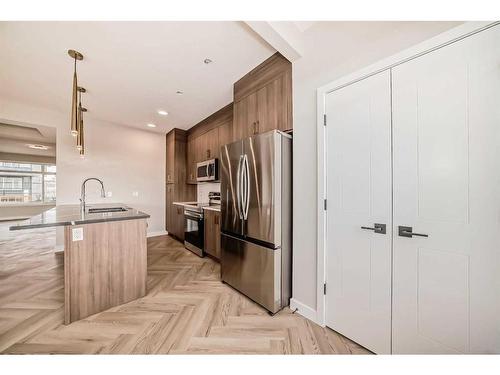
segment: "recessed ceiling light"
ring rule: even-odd
[[[151,128],[155,128],[157,126],[155,124],[149,123],[146,125]]]
[[[47,150],[51,147],[47,146],[38,144],[27,144],[26,146],[33,149],[43,150]]]
[[[166,116],[168,115],[168,112],[164,110],[158,110],[157,113],[161,115]]]
[[[175,92],[177,93],[175,94],[179,95],[183,95],[185,93],[183,91],[179,90]]]
[[[208,58],[207,57],[204,61],[205,64],[208,64],[212,63],[212,60]]]

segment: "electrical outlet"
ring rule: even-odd
[[[73,228],[72,231],[72,240],[73,242],[78,241],[82,241],[83,239],[83,227],[78,227],[80,228]]]
[[[112,197],[112,191],[107,191],[106,193],[106,197],[109,197],[107,198]]]
[[[139,196],[139,192],[137,191],[135,191],[131,194],[135,197],[138,197]]]

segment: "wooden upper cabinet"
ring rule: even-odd
[[[218,157],[220,157],[220,151],[221,147],[227,144],[232,142],[233,121],[228,121],[218,127],[219,144],[218,153]]]
[[[195,139],[195,149],[196,147],[195,154],[195,158],[196,162],[200,162],[205,160],[207,159],[206,155],[207,145],[207,139],[206,134],[202,134]]]
[[[178,129],[172,129],[166,136],[166,184],[181,182],[186,181],[186,142],[187,140],[186,131]]]
[[[233,140],[239,140],[245,138],[254,134],[256,134],[257,118],[257,93],[251,93],[246,97],[242,99],[234,104],[233,133]]]
[[[220,157],[219,156],[219,132],[218,127],[212,129],[206,133],[205,132],[206,140],[206,148],[207,146],[206,155],[206,159],[211,159]]]
[[[285,78],[281,75],[280,77],[263,87],[257,91],[257,133],[262,133],[274,129],[287,130],[287,105],[286,100],[287,96],[284,94],[285,84]]]
[[[166,135],[166,183],[174,183],[175,158],[175,135],[173,130]]]
[[[188,130],[187,153],[187,171],[186,180],[188,184],[196,184],[196,163],[211,159],[220,157],[220,146],[232,142],[233,122],[233,103],[230,104],[216,112]]]
[[[285,131],[292,129],[292,70],[291,63],[278,53],[277,53],[235,83],[234,88],[234,113],[233,140],[239,140],[255,134],[262,133],[274,129]]]

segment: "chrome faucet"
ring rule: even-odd
[[[91,180],[95,180],[99,182],[101,186],[101,197],[105,198],[106,196],[103,182],[100,179],[96,178],[88,178],[83,181],[83,182],[81,186],[81,195],[80,202],[81,212],[85,214],[86,206],[85,199],[86,183]]]

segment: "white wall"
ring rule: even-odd
[[[209,197],[208,197],[210,192],[220,192],[220,183],[218,182],[203,182],[197,184],[197,202],[204,203],[208,203],[209,201]]]
[[[316,268],[317,256],[317,170],[316,93],[316,89],[334,80],[427,39],[456,26],[462,22],[318,22],[303,33],[303,56],[293,63],[293,114],[294,134],[293,143],[294,147],[293,172],[294,193],[293,202],[294,207],[293,224],[293,298],[300,304],[312,311],[316,311],[317,272]]]
[[[86,155],[83,160],[75,149],[75,140],[69,133],[69,115],[28,105],[4,98],[0,98],[0,120],[16,121],[26,124],[34,124],[57,127],[56,159],[57,163],[57,204],[79,204],[81,182],[87,177],[97,177],[103,180],[106,190],[112,192],[112,198],[100,199],[97,182],[88,182],[87,202],[118,202],[126,204],[150,214],[148,233],[163,232],[165,228],[165,135],[149,132],[92,119],[90,114],[86,117],[85,134]],[[131,195],[135,190],[139,193],[138,198]]]

